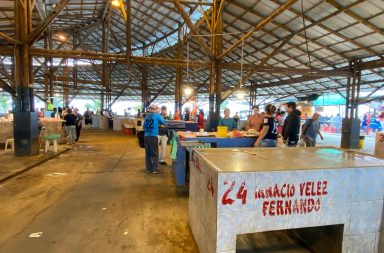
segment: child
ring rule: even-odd
[[[144,132],[145,130],[144,139],[145,152],[146,170],[147,173],[151,173],[157,174],[159,173],[158,166],[158,159],[159,155],[158,144],[159,124],[166,125],[166,123],[162,116],[158,114],[158,105],[152,105],[149,109],[150,114],[146,116],[144,123]]]

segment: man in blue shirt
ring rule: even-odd
[[[145,154],[146,166],[146,172],[150,173],[159,174],[158,165],[158,159],[159,155],[158,144],[159,124],[166,126],[166,123],[162,116],[158,114],[158,105],[153,105],[149,107],[150,114],[146,116],[143,127],[145,132],[144,137]]]
[[[307,147],[315,147],[317,134],[318,135],[319,135],[322,141],[323,139],[323,137],[320,131],[320,129],[319,118],[320,116],[316,111],[313,115],[312,119],[309,119],[304,123],[302,131],[302,136],[303,136]]]
[[[230,115],[230,111],[227,107],[224,111],[224,118],[220,119],[219,124],[219,126],[227,126],[228,130],[228,131],[232,131],[237,129],[237,124],[234,119],[229,117]]]

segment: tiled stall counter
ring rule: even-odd
[[[256,149],[194,149],[191,165],[189,208],[190,226],[201,253],[236,253],[236,235],[250,233],[278,230],[344,224],[342,248],[342,252],[359,253],[384,252],[384,245],[379,245],[383,210],[384,182],[384,161],[375,157],[359,153],[332,148],[260,148]]]

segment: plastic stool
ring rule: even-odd
[[[14,152],[14,139],[12,138],[10,139],[6,139],[5,145],[5,149],[4,152],[7,152],[8,148],[8,145],[11,144],[12,148],[12,152]]]
[[[53,143],[53,149],[55,153],[57,153],[58,141],[59,137],[60,139],[60,134],[49,134],[44,137],[45,141],[45,153],[47,153],[49,147],[51,142]]]

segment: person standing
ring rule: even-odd
[[[76,138],[75,142],[77,142],[79,140],[80,134],[82,127],[83,116],[80,114],[78,109],[76,108],[74,109],[74,113],[77,117],[76,122]]]
[[[284,124],[285,118],[285,111],[279,111],[276,115],[276,120],[277,120],[279,124],[278,129],[279,134],[282,134],[282,128]]]
[[[272,104],[268,104],[265,109],[265,117],[263,121],[263,127],[257,140],[254,145],[256,147],[276,147],[277,145],[278,127],[279,123],[273,115],[274,115],[276,111],[276,107]]]
[[[320,117],[319,113],[315,112],[313,115],[312,119],[307,119],[303,126],[302,132],[302,136],[304,139],[305,143],[307,147],[315,147],[317,134],[318,135],[319,135],[322,141],[323,139],[323,137],[320,131],[320,127],[319,118]]]
[[[238,126],[239,126],[240,118],[238,114],[238,113],[237,111],[233,117],[234,120],[237,125]]]
[[[159,158],[159,164],[163,165],[167,165],[167,163],[165,161],[166,152],[166,148],[168,140],[168,130],[166,126],[167,125],[160,125],[159,128],[159,134],[158,139],[160,147]],[[167,110],[166,106],[162,106],[160,115],[165,119],[163,120],[168,120]]]
[[[166,123],[162,116],[158,114],[158,105],[152,105],[149,109],[150,114],[146,116],[144,123],[144,133],[145,131],[144,138],[145,154],[146,172],[150,173],[159,174],[158,165],[159,152],[158,149],[158,140],[159,124],[166,125]]]
[[[190,110],[187,106],[184,111],[184,121],[190,121]]]
[[[75,144],[76,136],[76,124],[77,116],[74,114],[73,113],[72,109],[67,109],[66,114],[64,117],[64,121],[65,128],[69,138],[69,144]]]
[[[198,128],[200,129],[204,129],[204,113],[203,109],[200,109],[199,111],[197,123],[198,123]]]
[[[263,123],[264,117],[264,115],[260,113],[259,108],[258,106],[254,106],[252,107],[253,111],[253,115],[249,117],[246,128],[246,130],[253,129],[257,131],[259,131],[261,128]]]
[[[175,113],[175,115],[174,119],[177,120],[181,120],[180,110],[178,108]]]
[[[296,103],[294,102],[289,102],[285,104],[286,110],[286,112],[289,113],[285,121],[283,126],[282,133],[284,144],[285,142],[288,147],[296,147],[299,139],[300,125],[300,119],[301,113],[300,111],[296,109]]]
[[[84,114],[85,123],[85,127],[86,129],[91,127],[92,125],[92,114],[90,110],[89,109],[88,107]]]
[[[224,111],[224,118],[221,118],[218,125],[221,126],[226,126],[228,129],[228,131],[232,131],[237,129],[237,125],[234,119],[232,118],[230,118],[230,109],[228,108],[227,107]]]

